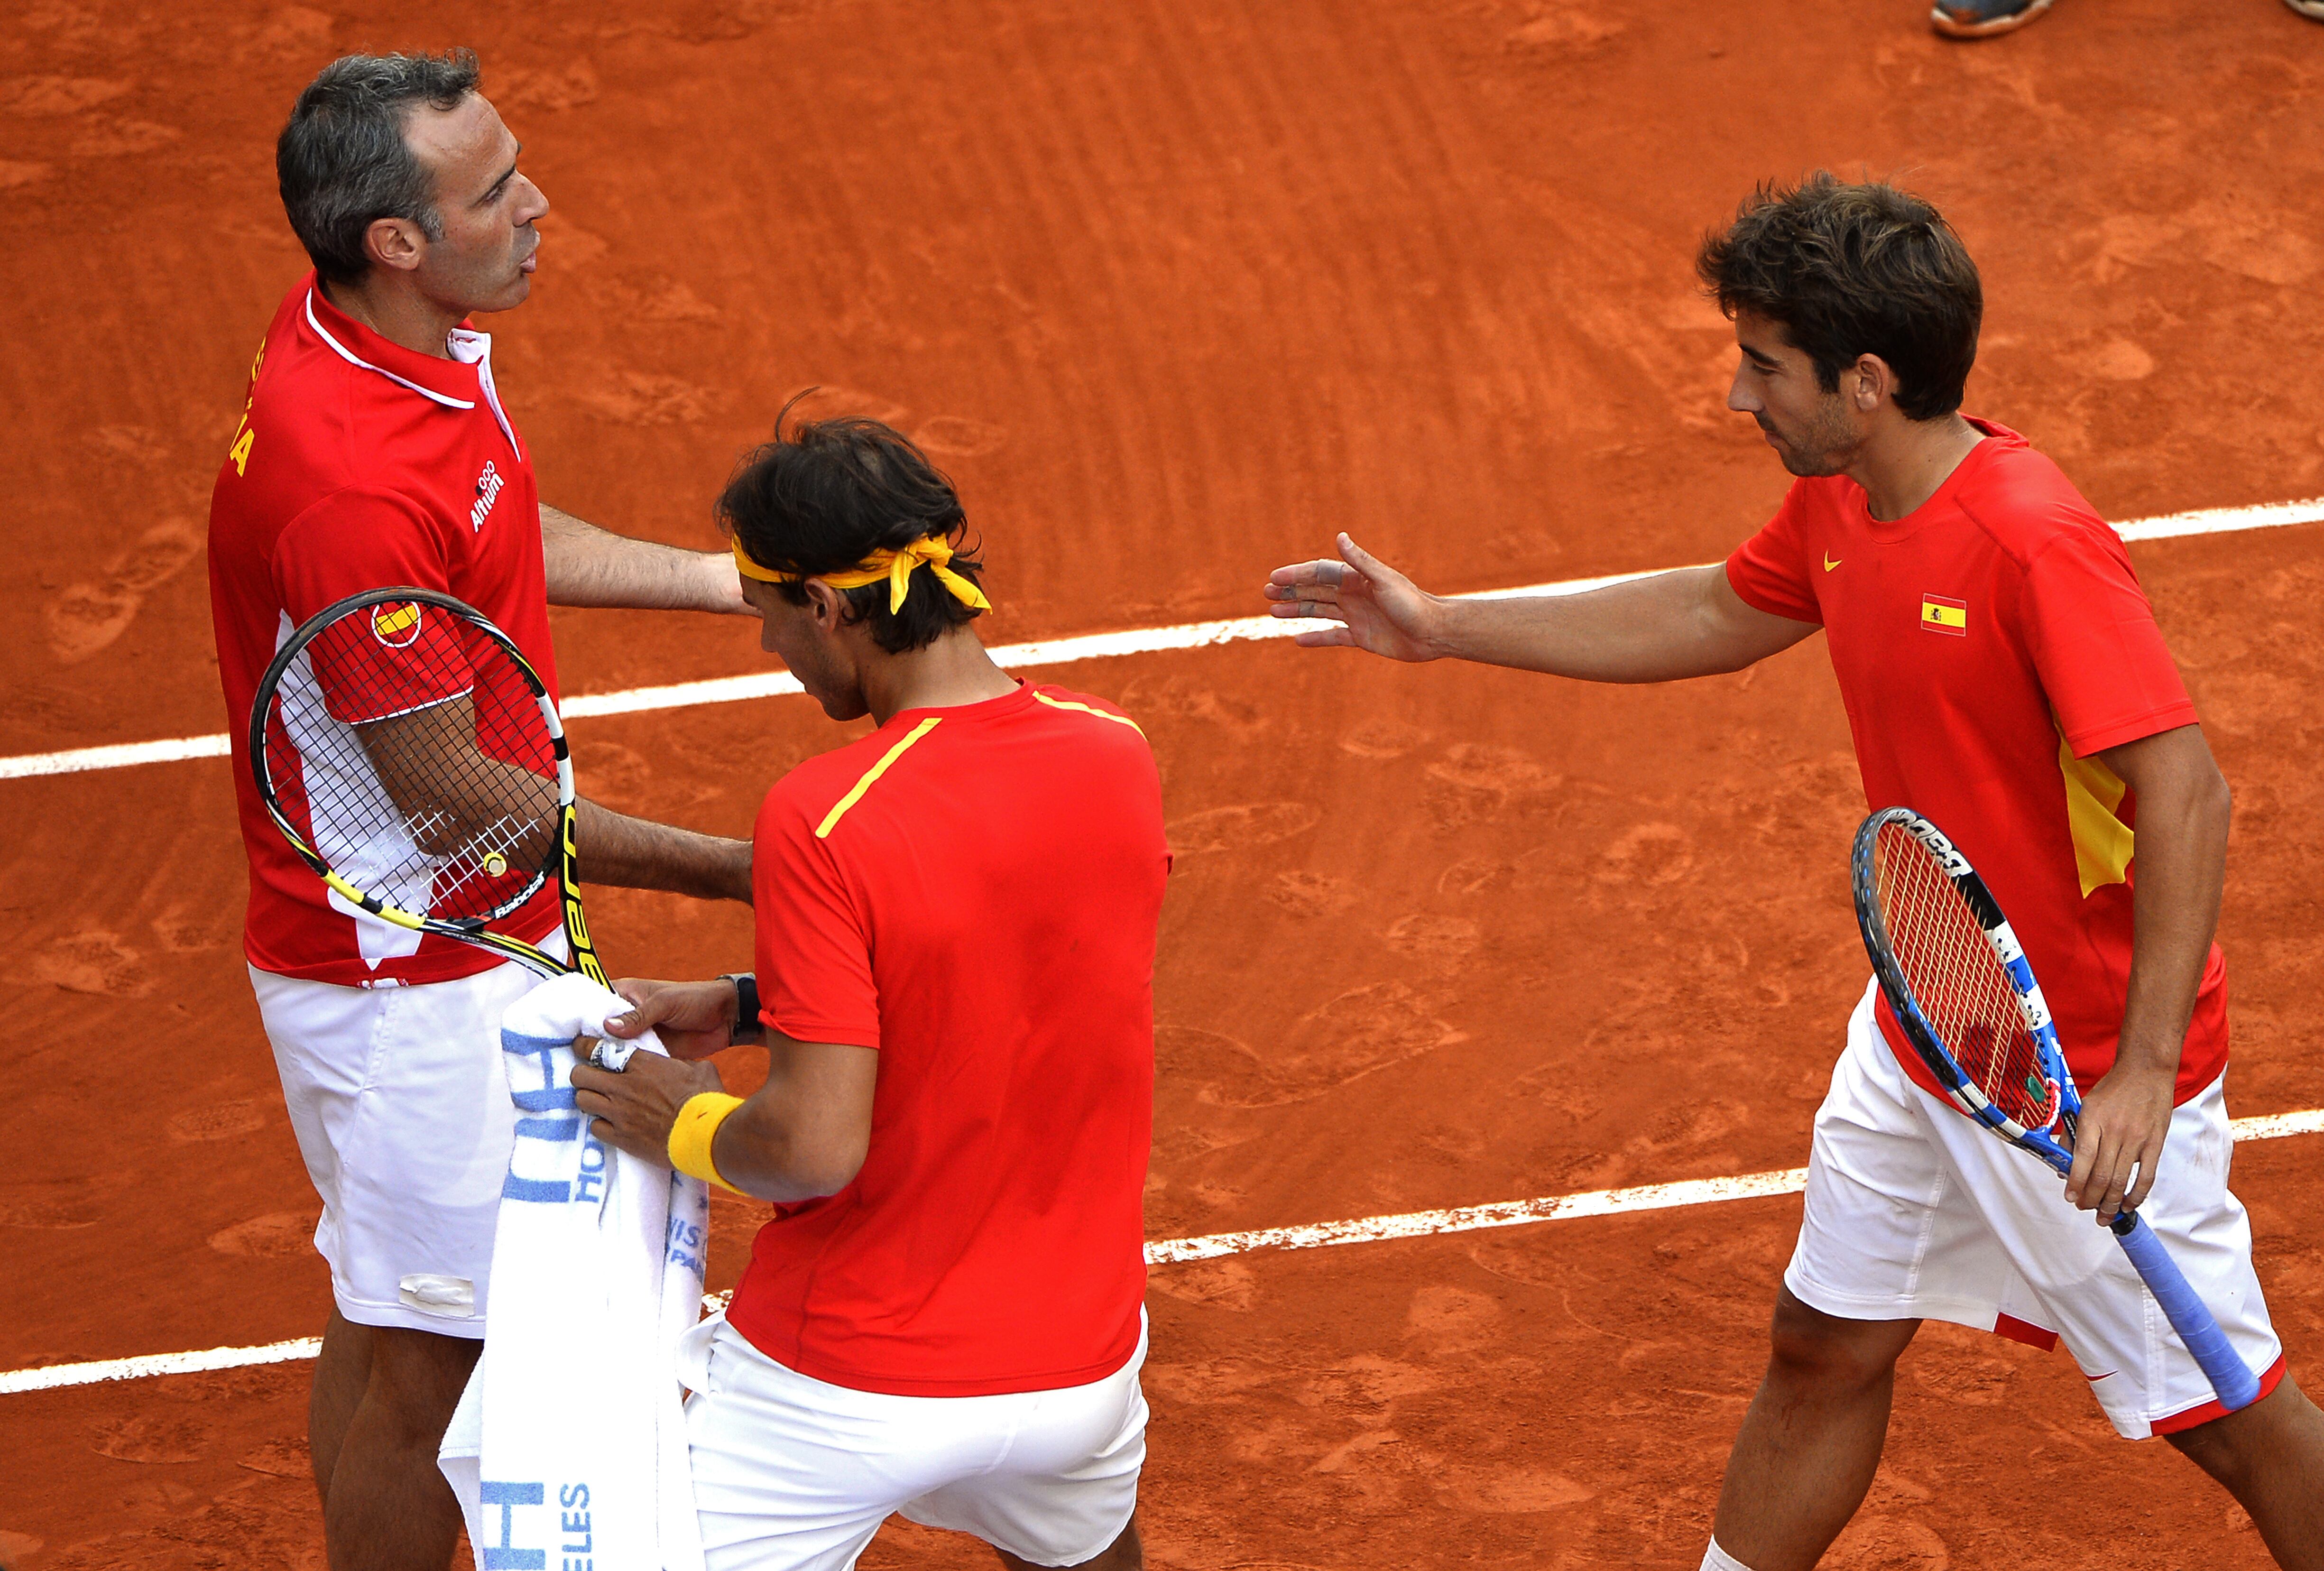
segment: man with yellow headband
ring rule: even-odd
[[[951,486],[905,439],[873,421],[803,424],[754,454],[720,499],[745,597],[763,619],[762,640],[835,720],[872,716],[877,731],[796,768],[770,790],[755,826],[756,972],[700,984],[619,983],[639,1007],[610,1028],[623,1036],[654,1025],[678,1060],[637,1056],[622,1075],[576,1068],[577,1102],[609,1144],[775,1204],[730,1308],[693,1332],[683,1353],[694,1479],[709,1571],[844,1571],[890,1513],[982,1537],[1008,1566],[1142,1566],[1133,1514],[1145,1434],[1142,1197],[1152,1123],[1151,974],[1167,854],[1155,762],[1137,725],[1102,700],[1010,678],[992,663],[968,624],[988,608],[977,560],[954,551],[964,518]],[[770,1058],[766,1085],[746,1101],[727,1095],[702,1057],[763,1033]]]

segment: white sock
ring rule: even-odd
[[[1699,1571],[1750,1571],[1748,1567],[1723,1550],[1714,1537],[1711,1541]]]

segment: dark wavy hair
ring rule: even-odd
[[[410,151],[403,134],[412,108],[423,103],[442,112],[456,108],[481,80],[476,54],[461,48],[442,55],[349,55],[331,62],[302,90],[277,142],[278,186],[289,221],[323,281],[348,285],[360,282],[369,268],[364,237],[371,224],[385,217],[415,222],[430,240],[440,239],[444,231],[436,203],[433,175]]]
[[[1826,393],[1837,392],[1840,373],[1864,353],[1877,356],[1897,374],[1897,404],[1911,420],[1929,420],[1958,411],[1975,356],[1982,311],[1980,278],[1963,244],[1932,205],[1884,181],[1849,183],[1820,170],[1790,189],[1764,184],[1742,202],[1731,226],[1706,236],[1697,257],[1697,273],[1729,319],[1745,310],[1783,324],[1794,344],[1809,355]]]
[[[853,569],[879,550],[893,550],[934,535],[956,542],[966,519],[951,481],[907,438],[877,420],[851,416],[784,426],[796,398],[779,414],[774,439],[749,453],[715,503],[716,519],[756,562],[773,570],[814,577]],[[902,609],[890,612],[886,581],[842,591],[850,622],[866,620],[880,648],[897,654],[922,648],[982,613],[957,599],[926,563],[915,567]],[[980,587],[984,564],[967,551],[954,556],[948,568]],[[794,605],[808,601],[804,584],[791,581],[770,586]]]

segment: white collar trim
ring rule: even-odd
[[[481,389],[512,451],[521,457],[522,449],[498,399],[490,366],[491,335],[468,329],[455,328],[447,335],[447,347],[455,361],[477,366]],[[447,407],[466,411],[475,410],[476,402],[439,393],[358,356],[329,333],[319,321],[314,309],[315,290],[311,288],[304,307],[309,323],[324,342],[348,363],[381,375],[392,382]]]
[[[314,294],[311,289],[304,308],[309,324],[327,345],[350,364],[375,373],[406,388],[446,406],[464,410],[474,410],[475,402],[437,392],[360,357],[332,336],[320,323],[314,310]]]

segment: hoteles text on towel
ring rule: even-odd
[[[673,1348],[698,1317],[707,1237],[707,1190],[701,1181],[622,1156],[592,1137],[570,1086],[575,1036],[602,1034],[604,1019],[630,1006],[587,978],[572,975],[544,983],[508,1009],[501,1033],[518,1134],[501,1201],[484,1349],[438,1456],[462,1505],[481,1571],[589,1565],[621,1571],[699,1571],[702,1565]],[[598,1062],[617,1069],[632,1050],[662,1051],[650,1034],[635,1042],[603,1041]]]

